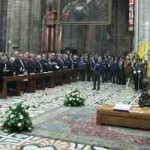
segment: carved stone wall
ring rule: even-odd
[[[112,7],[112,22],[110,26],[109,25],[110,31],[111,39],[111,49],[112,53],[120,55],[122,55],[124,51],[131,51],[134,49],[132,48],[133,42],[133,32],[128,31],[128,8],[129,10],[128,0],[113,0]]]
[[[10,50],[11,51],[14,46],[17,47],[22,50],[27,51],[38,52],[41,50],[42,34],[42,25],[43,15],[45,14],[46,10],[46,0],[0,0],[0,26],[2,29],[0,32],[0,50],[6,51]]]

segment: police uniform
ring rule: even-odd
[[[133,73],[134,85],[134,89],[137,90],[142,89],[142,81],[143,77],[142,66],[140,63],[134,63],[133,66]]]

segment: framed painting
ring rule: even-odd
[[[58,23],[63,24],[79,24],[83,25],[90,24],[98,24],[107,25],[111,23],[111,14],[112,8],[111,3],[112,5],[112,0],[57,0],[58,10]]]

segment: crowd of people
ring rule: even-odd
[[[135,91],[136,90],[142,89],[143,69],[140,59],[137,58],[133,60],[130,59],[132,58],[127,58],[111,56],[97,56],[99,55],[93,56],[88,54],[84,54],[80,56],[78,55],[74,55],[68,51],[64,54],[58,53],[36,54],[28,53],[30,52],[15,51],[9,59],[5,54],[1,52],[0,55],[0,78],[1,82],[4,75],[16,75],[20,74],[41,73],[51,71],[55,71],[67,69],[75,69],[82,68],[83,70],[79,72],[77,76],[78,80],[85,81],[85,80],[89,81],[93,81],[93,90],[100,90],[100,83],[103,82],[111,82],[115,84],[119,84],[124,85],[126,84],[126,80],[129,76],[133,78]]]

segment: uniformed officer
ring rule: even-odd
[[[139,59],[137,60],[133,63],[133,74],[134,84],[134,88],[136,91],[140,89],[142,89],[142,84],[143,74],[141,62]]]

